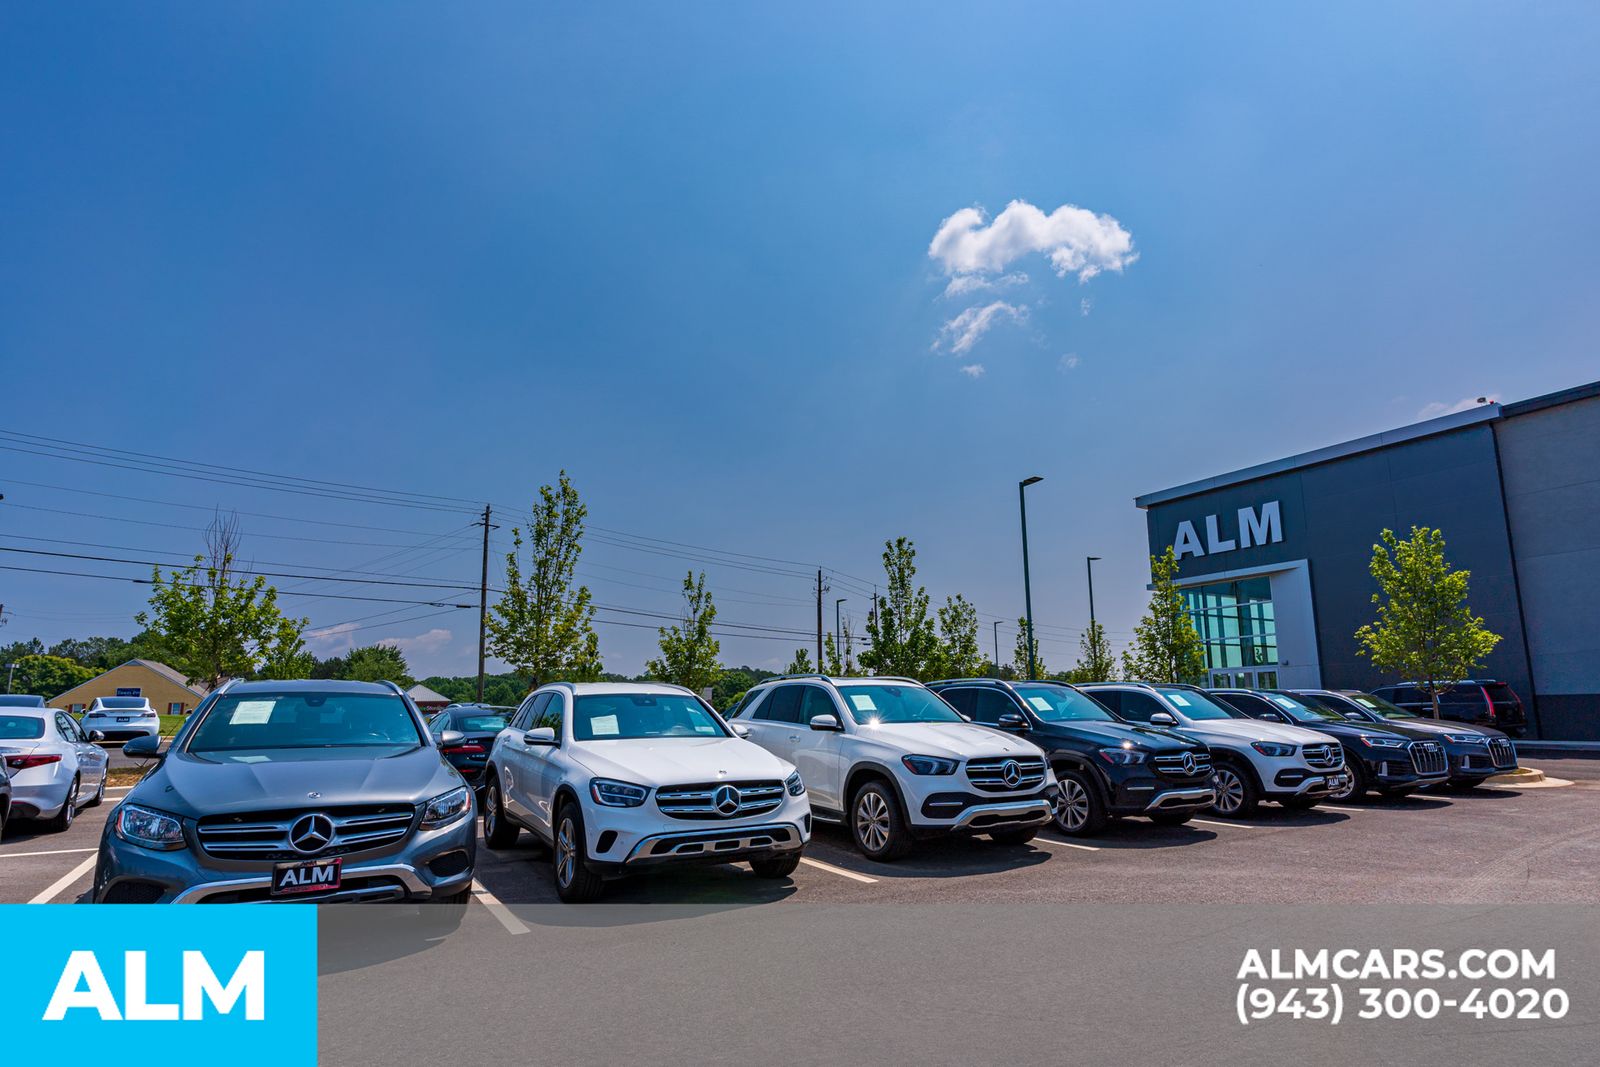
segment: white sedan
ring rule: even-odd
[[[69,828],[79,808],[97,806],[104,798],[109,759],[107,752],[95,744],[67,712],[46,708],[30,709],[0,708],[0,754],[11,782],[10,816],[44,820],[48,829],[61,832]]]

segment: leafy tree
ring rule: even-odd
[[[980,648],[978,618],[975,607],[961,595],[946,598],[946,605],[937,610],[940,637],[937,655],[928,677],[962,678],[983,676],[987,663]]]
[[[859,656],[861,665],[876,674],[897,675],[921,679],[931,677],[930,669],[938,666],[939,640],[928,612],[929,598],[924,587],[914,585],[916,571],[914,546],[908,538],[901,537],[886,543],[883,560],[887,581],[885,594],[879,597],[867,623],[868,646]]]
[[[305,620],[294,620],[284,617],[280,617],[274,639],[266,649],[256,676],[261,679],[284,680],[310,678],[317,662],[315,656],[306,648],[303,638]]]
[[[717,660],[720,644],[709,630],[716,617],[716,609],[711,592],[706,589],[704,571],[697,577],[690,571],[686,576],[683,589],[686,605],[681,625],[658,629],[661,657],[646,663],[646,672],[654,678],[683,686],[697,693],[706,688],[713,688],[723,669]]]
[[[50,648],[50,654],[70,659],[97,672],[103,672],[135,658],[147,658],[152,642],[147,633],[142,633],[130,641],[118,637],[102,636],[63,639]]]
[[[139,625],[148,627],[155,656],[186,676],[189,683],[214,688],[228,678],[254,676],[266,662],[281,663],[291,659],[301,647],[300,638],[309,620],[286,618],[276,604],[277,591],[260,576],[251,581],[232,577],[238,540],[237,524],[219,517],[207,531],[208,551],[186,568],[164,575],[159,567],[154,569],[150,608],[134,616]],[[287,640],[295,651],[279,648]]]
[[[1013,670],[1015,679],[1029,679],[1028,671],[1029,665],[1027,633],[1028,629],[1026,617],[1017,619],[1018,634],[1014,647]],[[1034,677],[1045,677],[1049,675],[1040,652],[1036,634],[1032,642],[1033,650]]]
[[[713,706],[719,709],[730,709],[749,689],[761,681],[774,676],[774,672],[767,670],[745,666],[724,669],[714,686],[712,701]]]
[[[1078,661],[1066,680],[1077,683],[1113,681],[1116,676],[1116,662],[1106,639],[1104,627],[1096,621],[1091,621],[1088,629],[1081,635]]]
[[[802,647],[796,649],[794,657],[782,673],[787,674],[805,674],[816,673],[816,669],[812,663],[809,649]]]
[[[345,680],[372,682],[393,681],[405,689],[416,683],[409,675],[409,669],[402,651],[391,645],[374,645],[352,649],[344,658],[344,667],[340,677]]]
[[[19,662],[22,657],[33,655],[45,655],[49,651],[42,641],[35,637],[22,641],[13,642],[0,648],[0,665]]]
[[[62,656],[46,654],[30,654],[5,662],[17,664],[13,679],[13,691],[40,696],[49,701],[66,691],[95,677],[97,672]]]
[[[1123,655],[1123,673],[1127,679],[1160,684],[1172,684],[1195,681],[1203,677],[1205,670],[1203,645],[1175,579],[1178,566],[1172,547],[1168,546],[1161,556],[1151,556],[1153,586],[1147,613],[1136,626],[1133,644]]]
[[[526,680],[516,675],[489,675],[485,677],[484,702],[493,705],[513,707],[519,704],[529,691]],[[463,703],[477,702],[477,682],[476,675],[455,677],[433,676],[423,680],[424,684],[454,702]]]
[[[505,590],[487,623],[489,652],[506,662],[534,688],[553,680],[586,681],[598,679],[602,670],[590,591],[584,586],[573,587],[575,567],[581,553],[586,507],[563,470],[557,487],[541,486],[528,523],[528,557],[526,578],[521,556],[525,541],[521,526],[513,529],[513,550],[506,555]]]
[[[1378,606],[1376,622],[1362,626],[1355,632],[1360,654],[1367,655],[1376,667],[1414,681],[1428,692],[1434,718],[1439,718],[1439,693],[1471,675],[1502,638],[1485,627],[1482,618],[1473,615],[1467,604],[1469,570],[1451,570],[1445,555],[1445,542],[1440,530],[1413,526],[1409,539],[1402,540],[1389,529],[1382,530],[1381,543],[1375,545],[1370,571],[1380,590],[1370,598]]]

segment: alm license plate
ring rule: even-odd
[[[339,888],[342,877],[342,858],[332,858],[327,860],[282,864],[277,865],[274,870],[270,896],[284,896],[325,892]]]

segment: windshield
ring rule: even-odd
[[[147,706],[147,699],[140,697],[105,697],[99,701],[100,708],[121,710],[136,709],[142,709]]]
[[[1062,686],[1015,686],[1014,690],[1016,694],[1040,720],[1047,722],[1082,721],[1117,721],[1106,709],[1089,697],[1075,690]]]
[[[899,685],[851,684],[838,686],[851,715],[859,724],[866,725],[909,723],[959,723],[965,721],[947,703],[930,691],[918,686]]]
[[[607,694],[578,696],[575,701],[572,722],[573,736],[578,741],[618,740],[662,738],[725,737],[726,733],[714,715],[692,696],[675,694]]]
[[[1385,718],[1398,719],[1419,719],[1421,716],[1400,707],[1383,698],[1367,694],[1347,694],[1348,698],[1356,704]]]
[[[1171,688],[1160,688],[1156,691],[1178,709],[1185,718],[1198,721],[1243,718],[1249,717],[1240,712],[1235,712],[1216,702],[1204,694],[1195,690]]]
[[[38,739],[44,737],[44,720],[40,717],[20,715],[0,715],[0,739]]]
[[[202,753],[307,748],[370,748],[408,749],[420,745],[423,739],[405,702],[396,696],[364,693],[307,693],[283,694],[245,694],[221,696],[191,733],[186,747],[189,752]]]
[[[1281,694],[1263,694],[1263,696],[1296,722],[1305,723],[1330,722],[1340,722],[1347,721],[1344,715],[1320,706],[1311,706],[1297,699]]]
[[[505,727],[508,721],[508,716],[499,714],[484,713],[470,715],[460,714],[454,715],[455,729],[465,732],[499,731]]]

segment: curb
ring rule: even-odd
[[[1571,781],[1547,776],[1544,772],[1536,768],[1524,767],[1518,771],[1494,776],[1486,780],[1484,786],[1492,788],[1518,789],[1525,788],[1556,788],[1574,785]]]

